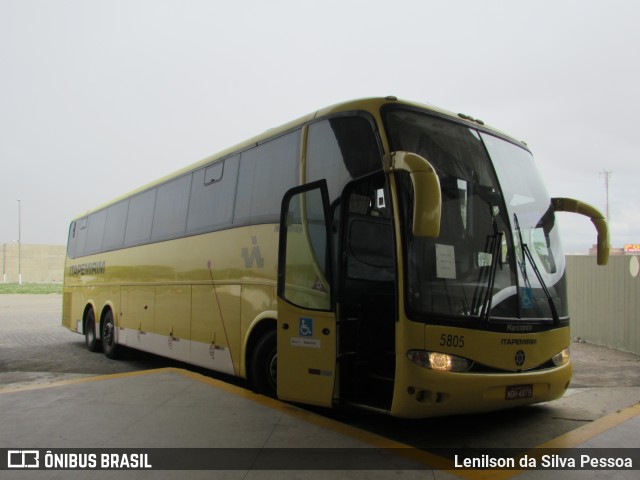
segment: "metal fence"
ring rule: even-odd
[[[568,297],[571,320],[571,334],[573,339],[579,338],[585,341],[640,355],[640,275],[638,275],[638,256],[611,256],[608,265],[603,267],[597,266],[595,258],[587,256],[567,256]]]

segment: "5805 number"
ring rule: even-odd
[[[440,343],[439,341],[440,346],[445,346],[449,347],[460,348],[464,347],[464,335],[459,336],[459,335],[446,334],[442,333],[440,339]]]

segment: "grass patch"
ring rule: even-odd
[[[30,283],[24,283],[21,285],[17,283],[0,283],[0,294],[61,294],[64,286],[60,283],[40,284]]]

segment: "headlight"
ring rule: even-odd
[[[448,354],[437,352],[432,352],[421,350],[409,350],[407,353],[407,357],[415,364],[421,367],[428,368],[433,370],[455,372],[462,372],[468,370],[471,366],[472,362],[464,358]]]
[[[552,360],[555,366],[560,366],[565,364],[568,363],[570,354],[569,348],[567,348],[558,353],[552,357]]]

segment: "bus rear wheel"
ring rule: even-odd
[[[84,327],[85,342],[88,350],[92,352],[96,352],[100,350],[101,346],[100,342],[97,338],[96,334],[95,315],[93,308],[90,308],[87,313],[85,320]]]
[[[250,379],[253,389],[257,392],[275,398],[277,397],[277,334],[276,330],[270,330],[265,335],[260,338],[252,352],[250,367]]]
[[[112,311],[108,310],[105,314],[101,324],[101,335],[102,345],[105,356],[111,359],[117,358],[120,350],[116,340],[115,324]]]

